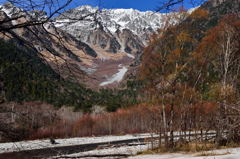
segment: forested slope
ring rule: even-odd
[[[238,0],[217,1],[213,0],[207,2],[192,13],[186,20],[179,24],[174,26],[170,26],[166,29],[153,36],[150,44],[145,50],[141,67],[138,77],[144,82],[144,91],[147,96],[147,101],[152,104],[161,106],[163,122],[160,130],[165,131],[171,131],[169,147],[174,147],[173,136],[173,131],[178,130],[185,131],[193,129],[202,130],[216,130],[216,138],[215,140],[218,145],[224,144],[223,140],[229,142],[239,142],[240,136],[238,123],[239,123],[240,79],[239,69],[240,65],[240,16],[239,18],[240,4]],[[227,136],[222,134],[227,131]]]
[[[57,106],[67,105],[74,106],[77,108],[85,108],[89,107],[91,99],[95,92],[85,88],[79,84],[75,84],[72,82],[67,81],[63,79],[42,59],[38,55],[35,51],[21,46],[16,46],[12,43],[1,40],[0,43],[0,61],[1,79],[1,100],[10,101],[20,102],[27,101],[41,101],[45,102],[50,103]]]

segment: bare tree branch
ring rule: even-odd
[[[172,11],[176,11],[174,10],[180,7],[184,7],[186,4],[191,5],[188,7],[196,7],[202,4],[208,0],[160,0],[159,4],[160,2],[158,9],[157,7],[156,12],[167,11],[167,12]]]

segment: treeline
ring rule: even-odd
[[[38,130],[29,135],[29,139],[33,139],[46,138],[51,136],[57,138],[77,137],[92,136],[115,135],[119,135],[139,133],[145,133],[147,132],[157,134],[161,133],[162,125],[162,109],[161,105],[151,105],[147,104],[140,104],[133,106],[129,108],[119,108],[116,112],[97,114],[86,114],[76,120],[72,121],[61,121],[56,124]],[[202,105],[194,105],[187,107],[175,107],[174,128],[178,135],[184,135],[185,139],[189,139],[189,134],[199,133],[202,132],[201,135],[205,137],[205,133],[211,132],[216,126],[215,118],[216,114],[217,105],[213,103],[202,103]],[[166,106],[166,118],[169,122],[171,115],[170,106]]]

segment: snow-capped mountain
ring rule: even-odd
[[[158,29],[163,27],[163,22],[165,19],[167,14],[156,13],[151,11],[141,12],[137,10],[131,9],[104,9],[99,11],[97,7],[86,6],[82,6],[77,8],[67,11],[55,19],[55,26],[60,28],[66,31],[74,36],[79,39],[91,45],[96,46],[100,46],[101,48],[113,53],[122,52],[126,52],[134,55],[141,52],[143,48],[147,43],[151,34],[157,31]],[[75,19],[80,19],[87,16],[84,20],[78,21]]]
[[[148,31],[152,32],[162,27],[164,18],[167,14],[158,13],[150,11],[142,12],[132,9],[103,9],[97,14],[98,18],[101,22],[104,27],[113,34],[117,32],[118,30],[129,29],[135,34],[141,35]],[[82,30],[86,29],[88,30],[95,29],[95,25],[88,25],[95,23],[87,20],[90,20],[88,19],[84,22],[78,22],[67,25],[65,25],[66,23],[64,22],[71,22],[71,19],[76,19],[92,13],[94,13],[98,11],[97,7],[94,8],[90,6],[82,6],[77,8],[67,11],[58,17],[56,21],[56,26],[64,28],[64,27],[73,28],[71,29],[77,28]],[[93,26],[91,27],[88,26]]]
[[[92,70],[84,65],[93,64],[92,60],[96,58],[97,54],[90,46],[85,43],[78,40],[71,35],[55,27],[51,22],[48,22],[43,25],[36,25],[25,27],[13,29],[7,33],[0,33],[0,39],[6,40],[6,41],[10,40],[20,46],[26,46],[38,52],[38,55],[48,64],[60,75],[64,78],[70,78],[69,72],[70,68],[71,70],[77,78],[77,80],[82,81],[83,77],[81,74],[84,72],[88,72]],[[10,3],[6,3],[0,6],[0,21],[6,21],[6,23],[0,24],[4,27],[9,28],[19,25],[26,24],[30,24],[35,21],[39,22],[45,18],[48,18],[44,12],[35,10],[27,12],[22,9],[15,6]],[[87,69],[85,70],[85,66]]]
[[[41,26],[33,26],[29,27],[30,31],[26,28],[18,29],[14,30],[14,34],[25,41],[32,44],[40,53],[44,55],[45,60],[49,62],[53,68],[58,71],[61,70],[60,74],[65,77],[71,76],[67,72],[70,64],[75,76],[79,76],[79,81],[83,81],[81,75],[83,71],[88,74],[86,84],[92,87],[114,86],[124,79],[129,74],[134,74],[136,67],[131,67],[140,64],[140,58],[143,50],[148,41],[151,34],[164,26],[164,22],[169,14],[164,14],[147,11],[146,13],[131,9],[105,9],[101,10],[90,6],[82,6],[77,8],[69,10],[58,16]],[[0,7],[0,18],[7,18],[15,16],[24,15],[23,17],[12,21],[7,25],[12,25],[27,21],[40,20],[48,18],[45,12],[35,10],[27,12],[14,6],[10,3],[7,3]],[[53,35],[56,35],[61,38],[57,38]],[[170,23],[174,23],[172,18]],[[6,38],[3,34],[2,38]]]
[[[28,11],[29,12],[22,10],[24,9],[14,6],[12,3],[8,2],[3,5],[0,5],[0,11],[3,11],[7,16],[12,18],[14,17],[18,17],[22,16],[28,19],[40,21],[43,21],[47,19],[48,17],[47,18],[47,13],[43,11],[36,10]]]
[[[15,6],[10,3],[5,3],[4,5],[0,5],[0,10],[4,12],[5,12],[5,14],[9,16],[10,17],[11,17],[17,14],[19,17],[19,14],[25,14],[22,9]]]

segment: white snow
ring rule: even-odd
[[[60,20],[56,20],[55,24],[56,23],[67,23],[71,22],[70,19],[62,19]]]
[[[168,13],[160,13],[152,11],[148,11],[144,12],[132,9],[103,9],[101,14],[99,16],[98,14],[99,18],[103,20],[102,22],[104,26],[106,26],[109,31],[113,33],[118,29],[122,30],[123,29],[128,29],[137,34],[142,33],[143,29],[151,28],[155,31],[161,27],[163,22],[164,17],[168,16],[170,14]],[[81,6],[76,9],[78,10],[82,10],[86,9],[90,12],[94,12],[98,9],[90,6]],[[189,10],[189,14],[190,13],[197,8],[195,8]],[[76,23],[73,28],[78,26]]]
[[[111,136],[91,137],[74,138],[66,139],[56,139],[56,142],[60,144],[52,145],[49,140],[42,140],[24,141],[18,142],[4,143],[0,143],[0,153],[10,152],[26,150],[39,149],[54,147],[68,146],[73,145],[78,145],[85,144],[98,143],[109,142],[125,140],[131,139],[146,138],[151,136],[148,134],[140,134],[136,135],[132,135],[116,136]]]
[[[108,142],[125,140],[132,139],[147,138],[152,136],[156,137],[159,135],[146,133],[147,134],[137,134],[131,135],[115,136],[111,136],[91,137],[84,137],[78,138],[60,139],[56,139],[57,145],[52,145],[49,140],[40,140],[26,141],[16,142],[4,143],[0,143],[0,153],[9,152],[19,151],[23,150],[40,149],[50,147],[57,147],[75,145],[88,144],[93,143],[97,143]],[[178,132],[174,132],[175,135],[180,133],[178,133]],[[193,132],[190,134],[195,133],[199,133],[197,132]]]
[[[117,30],[115,26],[111,26],[107,28],[111,33],[115,33]]]
[[[93,73],[97,71],[95,70],[97,69],[88,67],[82,66],[80,64],[79,68],[80,66],[80,69],[90,75],[90,74],[94,74]]]
[[[64,146],[77,145],[95,143],[102,143],[132,139],[146,138],[151,136],[150,134],[138,134],[134,135],[114,136],[90,137],[77,138],[63,139],[56,139],[57,145],[53,145],[47,140],[42,140],[26,141],[11,143],[4,143],[0,144],[0,153],[26,150],[35,149],[40,149],[50,147],[59,147]],[[228,149],[224,149],[208,151],[203,151],[203,152],[187,154],[179,153],[170,153],[147,155],[130,156],[129,159],[240,159],[240,148],[230,148]],[[151,148],[151,143],[145,143],[145,145],[135,145],[129,146],[125,145],[116,147],[104,147],[104,145],[95,150],[67,155],[67,157],[72,157],[90,155],[97,155],[122,154],[135,155],[139,152],[141,152]],[[155,137],[158,135],[154,134],[153,136]],[[58,157],[60,156],[55,156]]]
[[[85,9],[91,12],[96,12],[98,8],[99,7],[93,7],[89,5],[86,5],[78,7],[75,9],[80,10],[84,10]]]
[[[190,14],[199,8],[201,6],[197,6],[197,7],[189,9],[188,12]]]
[[[146,12],[142,12],[137,10],[131,9],[103,9],[99,15],[98,16],[102,21],[103,26],[105,26],[110,32],[114,34],[117,29],[123,30],[121,29],[128,29],[135,33],[142,33],[143,30],[147,28],[152,28],[156,31],[158,28],[154,26],[161,26],[162,22],[163,15],[167,15],[165,14],[159,13],[155,13],[151,11]],[[55,23],[56,27],[60,27],[68,31],[73,33],[75,29],[81,30],[84,31],[94,30],[96,28],[92,28],[88,26],[92,23],[90,22],[83,27],[77,23],[71,24],[70,25],[66,23],[65,23],[64,19],[59,19],[61,20],[56,20],[57,23]],[[86,9],[88,13],[94,13],[98,9],[90,6],[81,6],[77,8],[74,10],[80,12]],[[76,16],[70,14],[67,16]],[[84,29],[86,28],[87,30]]]
[[[117,25],[118,24],[123,28],[129,23],[126,21],[117,21]]]
[[[100,83],[100,86],[105,86],[111,84],[115,82],[120,82],[121,81],[128,70],[128,68],[124,66],[119,65],[119,67],[123,67],[118,70],[119,72],[113,75],[111,78],[107,79],[107,81]]]
[[[132,54],[127,53],[127,56],[134,59],[136,57],[132,55],[130,55]]]
[[[61,27],[65,25],[65,23],[70,23],[71,22],[70,19],[63,19],[61,20],[57,20],[53,23],[55,26],[56,27]]]
[[[102,61],[104,62],[105,61],[110,59],[110,57],[100,54],[98,54],[98,58]]]
[[[0,11],[1,11],[5,12],[8,17],[11,17],[14,13],[17,14],[15,13],[21,14],[19,13],[23,14],[23,9],[19,8],[15,6],[9,7],[11,8],[6,8],[6,6],[4,5],[0,5]]]
[[[7,9],[2,6],[0,6],[0,10],[1,10],[7,14],[7,16],[11,17],[12,16],[11,11],[12,13],[12,9]]]

